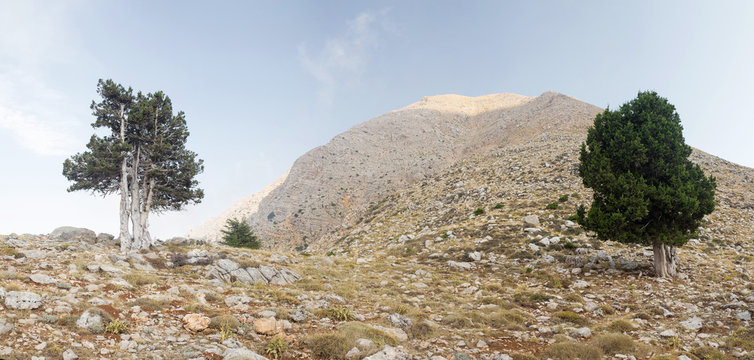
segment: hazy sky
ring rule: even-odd
[[[145,92],[162,90],[172,98],[175,109],[186,111],[190,133],[189,146],[205,160],[205,172],[199,178],[206,195],[201,205],[152,218],[152,233],[162,238],[183,234],[193,226],[225,210],[233,202],[263,188],[290,167],[296,158],[360,122],[420,100],[422,96],[451,93],[472,96],[505,92],[534,96],[553,89],[601,107],[616,107],[635,96],[639,90],[653,89],[677,106],[688,144],[742,165],[754,167],[754,116],[750,108],[754,102],[754,1],[374,1],[58,1],[0,0],[0,233],[47,233],[60,225],[83,226],[99,232],[117,233],[118,199],[66,192],[68,184],[61,173],[63,159],[83,150],[92,132],[89,105],[96,97],[97,79],[107,78]]]

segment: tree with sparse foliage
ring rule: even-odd
[[[677,249],[694,237],[703,217],[715,209],[714,193],[717,183],[714,177],[707,177],[699,166],[688,160],[693,149],[685,144],[679,117],[673,105],[653,91],[639,92],[637,98],[623,105],[615,112],[608,109],[596,116],[593,127],[589,129],[586,141],[581,147],[580,162],[578,170],[585,186],[593,190],[593,201],[589,210],[580,205],[577,215],[578,223],[586,229],[596,232],[599,239],[652,246],[654,253],[654,268],[658,277],[675,277],[677,273]]]
[[[203,197],[203,190],[199,189],[195,177],[203,171],[203,161],[185,147],[189,135],[184,112],[174,113],[171,100],[161,91],[145,94],[128,89],[110,80],[98,80],[97,91],[101,98],[100,102],[93,101],[90,107],[96,119],[91,127],[106,130],[104,136],[92,135],[85,152],[77,154],[66,160],[63,165],[63,175],[73,183],[67,191],[86,190],[105,195],[116,193],[120,194],[120,229],[119,240],[122,251],[147,249],[154,243],[147,228],[150,213],[182,209],[185,205],[199,203]]]
[[[235,247],[242,247],[254,249],[259,249],[262,245],[254,233],[252,227],[246,222],[242,220],[232,219],[227,219],[225,228],[221,231],[223,235],[224,244]]]

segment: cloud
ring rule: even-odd
[[[355,86],[359,83],[368,66],[370,54],[379,44],[381,36],[387,32],[394,32],[394,29],[388,21],[386,17],[388,9],[377,11],[370,10],[362,12],[348,22],[346,32],[339,36],[326,39],[323,46],[315,56],[310,55],[305,45],[301,44],[298,48],[301,64],[320,84],[318,95],[324,103],[331,104],[338,90],[342,87]]]

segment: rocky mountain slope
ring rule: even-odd
[[[753,359],[754,353],[754,171],[697,150],[690,157],[718,179],[717,210],[706,217],[698,238],[679,249],[681,279],[654,279],[649,248],[600,241],[568,220],[578,205],[591,199],[576,173],[578,150],[590,121],[584,114],[560,118],[569,108],[586,112],[599,110],[559,94],[547,94],[500,112],[519,119],[529,114],[532,131],[522,121],[509,135],[489,134],[490,138],[507,139],[485,148],[473,148],[459,160],[377,199],[346,225],[339,225],[303,251],[281,252],[236,249],[216,244],[168,243],[140,253],[120,254],[112,236],[74,228],[61,228],[46,235],[0,235],[0,358],[5,359],[264,359],[468,360],[579,359]],[[464,110],[476,117],[491,113],[482,106]]]
[[[288,171],[286,173],[267,186],[262,190],[238,201],[221,214],[208,220],[200,225],[190,230],[186,237],[193,239],[199,239],[211,242],[216,242],[221,240],[223,235],[220,231],[224,229],[228,219],[247,219],[258,210],[260,202],[273,190],[282,184],[288,176]]]
[[[332,235],[336,230],[350,225],[360,217],[362,212],[393,191],[403,188],[429,176],[433,176],[457,161],[504,144],[513,145],[522,144],[541,134],[557,134],[584,129],[600,109],[567,96],[556,93],[546,93],[533,98],[512,94],[499,94],[472,98],[455,95],[427,96],[419,102],[360,124],[332,139],[328,144],[311,150],[296,161],[284,181],[260,201],[256,210],[247,209],[249,220],[267,246],[280,249],[304,248]],[[199,231],[191,232],[211,239],[216,236]]]

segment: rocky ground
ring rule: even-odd
[[[529,143],[474,156],[377,203],[355,225],[336,234],[333,241],[301,252],[283,253],[199,244],[177,239],[141,253],[120,254],[112,236],[66,227],[45,235],[0,235],[0,359],[264,359],[581,359],[754,359],[753,293],[754,171],[696,151],[692,159],[718,178],[718,209],[706,219],[698,237],[679,250],[682,277],[671,281],[652,277],[651,250],[643,247],[599,241],[568,220],[578,204],[591,198],[574,172],[580,137],[542,137]]]

